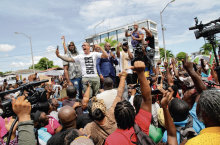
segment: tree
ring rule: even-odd
[[[0,71],[0,75],[3,75],[5,73],[1,72]]]
[[[179,52],[176,56],[177,60],[180,61],[181,61],[181,60],[186,58],[186,53],[184,52]]]
[[[115,37],[114,36],[110,37],[110,39],[106,38],[104,40],[105,43],[101,43],[99,44],[103,49],[105,44],[106,43],[110,43],[111,47],[115,47],[115,48],[117,52],[117,44],[120,43],[116,40],[111,40]],[[122,51],[121,47],[120,50],[121,51]]]
[[[200,52],[204,55],[209,55],[210,53],[211,51],[212,53],[212,49],[213,49],[211,44],[210,43],[206,43],[200,48]],[[219,40],[215,40],[216,44],[216,49],[219,43]]]
[[[169,50],[166,50],[166,56],[168,61],[170,59],[168,58],[172,58],[175,56],[171,53],[173,52]],[[160,54],[160,59],[163,59],[164,61],[165,57],[164,48],[159,48]]]
[[[46,70],[47,69],[47,65],[48,65],[48,69],[51,68],[53,68],[54,67],[53,62],[54,61],[49,61],[49,59],[45,57],[44,57],[40,59],[38,63],[34,65],[35,69],[40,70]],[[29,69],[33,69],[33,66],[32,66],[30,67],[29,68]],[[55,66],[58,67],[60,66]]]

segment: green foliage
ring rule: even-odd
[[[0,71],[0,75],[3,75],[5,73],[1,72]]]
[[[117,44],[120,43],[116,40],[111,40],[115,37],[113,36],[111,37],[109,38],[111,39],[106,38],[104,39],[104,43],[100,43],[99,46],[102,46],[100,47],[104,48],[105,43],[110,43],[111,47],[115,47],[115,48],[117,52]],[[122,51],[122,48],[120,48],[120,51]]]
[[[48,69],[51,68],[53,68],[54,64],[53,66],[53,61],[49,61],[49,59],[45,57],[44,57],[40,59],[38,63],[34,65],[35,69],[40,70],[46,70],[47,69],[47,65],[48,65]],[[29,68],[29,69],[33,69],[33,66],[32,66],[30,67]]]
[[[209,55],[212,50],[212,45],[209,43],[205,43],[200,49],[200,51],[202,54],[203,55]],[[219,44],[219,40],[215,40],[216,44],[216,49]]]
[[[169,50],[166,50],[166,56],[168,61],[170,59],[168,58],[172,58],[175,56],[171,53],[173,52]],[[159,48],[160,55],[160,59],[165,59],[165,55],[164,48]]]
[[[186,53],[184,52],[179,52],[176,56],[177,60],[180,61],[181,61],[181,60],[186,58]]]
[[[55,65],[51,68],[58,68],[60,66],[57,65]]]

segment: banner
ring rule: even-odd
[[[42,75],[39,76],[40,80],[40,81],[46,79],[50,80],[48,81],[50,82],[46,82],[50,84],[51,84],[51,77],[46,76]]]

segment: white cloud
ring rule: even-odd
[[[53,46],[49,46],[46,48],[47,52],[51,52],[56,50]]]
[[[30,66],[30,63],[17,62],[13,62],[9,65],[12,67],[14,67],[18,68]]]
[[[7,52],[11,51],[16,47],[14,45],[4,44],[0,44],[0,51],[5,52]]]
[[[10,55],[6,54],[3,56],[7,57]]]

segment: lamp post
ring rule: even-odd
[[[97,37],[96,34],[96,30],[95,30],[97,26],[104,22],[104,19],[103,21],[96,25],[94,28],[95,35],[93,37],[93,46],[94,44],[94,38]]]
[[[162,32],[163,38],[163,42],[165,55],[165,61],[167,61],[166,52],[165,45],[164,32],[165,28],[163,28],[162,15],[163,12],[167,6],[171,3],[175,1],[176,0],[173,0],[167,4],[164,9],[160,12],[161,22]]]
[[[22,34],[30,39],[30,43],[31,49],[32,58],[33,72],[35,73],[34,65],[33,54],[32,48],[31,37],[28,36],[20,32],[13,32],[16,34]]]

